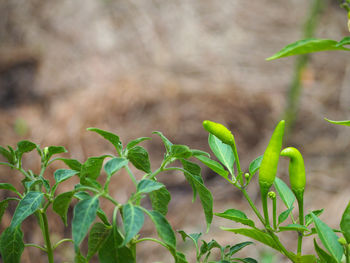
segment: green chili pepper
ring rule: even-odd
[[[285,121],[281,120],[277,125],[272,135],[268,145],[265,151],[259,170],[259,182],[261,193],[262,202],[266,224],[269,225],[269,221],[267,205],[267,195],[270,188],[274,182],[276,176],[278,163],[284,134]]]
[[[203,121],[203,126],[205,130],[214,135],[224,143],[229,145],[233,145],[235,144],[234,140],[234,136],[232,134],[224,125],[207,120]]]
[[[289,170],[290,182],[291,188],[295,195],[298,201],[298,202],[303,200],[303,195],[305,187],[306,182],[305,173],[305,169],[304,162],[303,158],[301,154],[296,148],[292,147],[284,148],[281,152],[281,156],[285,156],[290,158]]]

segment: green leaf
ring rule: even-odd
[[[198,246],[198,241],[200,237],[203,234],[201,233],[196,233],[188,234],[184,231],[183,230],[179,230],[176,232],[180,233],[181,236],[184,242],[186,241],[186,238],[188,238],[193,242],[196,247]]]
[[[345,37],[340,41],[338,42],[336,46],[338,47],[346,45],[350,45],[350,37]]]
[[[116,149],[118,153],[121,152],[122,148],[122,144],[120,140],[119,136],[116,135],[110,132],[96,128],[87,128],[88,131],[92,131],[97,133],[107,140],[113,144]]]
[[[127,150],[129,150],[138,144],[146,140],[151,140],[151,138],[149,137],[141,137],[139,138],[138,138],[129,142],[126,147]]]
[[[350,120],[336,121],[330,120],[326,118],[325,119],[325,120],[333,124],[348,126],[350,126]]]
[[[93,197],[87,198],[77,203],[74,208],[73,218],[72,225],[72,233],[73,239],[75,246],[75,250],[78,250],[79,245],[85,237],[89,229],[91,224],[92,224],[96,217],[96,213],[99,205],[98,195]]]
[[[157,211],[164,215],[166,215],[168,211],[168,205],[171,199],[171,196],[168,190],[164,187],[163,187],[158,190],[151,192],[149,196],[150,198],[153,210]]]
[[[140,193],[149,193],[158,190],[163,187],[164,187],[164,184],[157,182],[153,180],[147,179],[143,179],[138,183],[137,188],[137,192]]]
[[[97,215],[105,225],[111,225],[109,221],[107,216],[103,210],[99,207],[97,211]]]
[[[173,145],[161,132],[157,131],[156,131],[154,132],[153,133],[153,134],[157,134],[162,140],[166,149],[166,152],[169,153],[170,153],[171,147]]]
[[[315,263],[317,260],[315,256],[313,255],[294,255],[293,258],[295,261],[295,262],[300,263]]]
[[[210,158],[210,154],[206,152],[199,150],[195,149],[191,149],[192,155],[192,156],[196,157],[200,156],[204,156]]]
[[[128,151],[127,157],[134,166],[138,169],[143,171],[147,173],[149,173],[151,172],[149,156],[148,153],[143,147],[139,146],[136,146],[134,147]]]
[[[339,244],[338,240],[338,236],[334,233],[332,229],[318,218],[318,217],[313,214],[311,214],[319,237],[322,243],[334,258],[336,258],[337,262],[340,262],[343,254],[343,247]]]
[[[252,258],[232,258],[232,260],[238,260],[239,262],[248,263],[257,263],[259,262]],[[219,262],[225,263],[225,262],[229,263],[230,262],[223,260],[225,261],[221,261]]]
[[[75,170],[80,172],[81,170],[82,164],[77,160],[73,159],[61,158],[57,158],[57,160],[60,160],[64,162],[70,169]]]
[[[88,239],[88,249],[87,260],[89,261],[93,256],[99,250],[103,244],[107,239],[112,230],[112,227],[99,222],[94,224],[91,228]]]
[[[64,148],[66,147],[60,146],[51,146],[47,147],[47,155],[46,157],[48,161],[53,155],[62,153],[66,153],[68,151]]]
[[[233,255],[245,247],[249,245],[254,244],[254,243],[250,241],[245,241],[247,242],[243,242],[235,245],[231,247],[230,248],[229,255],[231,256]]]
[[[10,164],[14,164],[14,157],[12,153],[3,147],[0,146],[0,154],[7,159]]]
[[[270,235],[267,234],[260,230],[256,229],[251,229],[241,228],[235,229],[220,227],[222,230],[227,231],[234,232],[232,233],[243,235],[258,241],[268,246],[277,250],[277,251],[281,251],[280,250],[278,246],[275,242]]]
[[[14,186],[8,183],[0,183],[0,189],[8,190],[13,192],[17,194],[18,196],[22,196],[21,195]]]
[[[212,196],[210,192],[205,186],[202,182],[199,181],[195,175],[186,170],[184,170],[184,174],[187,181],[189,181],[191,185],[194,185],[196,190],[198,193],[204,212],[206,220],[207,226],[207,230],[208,232],[213,216],[213,200]]]
[[[249,173],[250,175],[254,175],[259,169],[263,158],[263,155],[262,155],[258,157],[250,163],[249,168]]]
[[[276,177],[274,183],[274,185],[279,195],[286,206],[287,208],[291,208],[293,205],[295,198],[294,194],[293,193],[290,189],[280,178]]]
[[[293,206],[289,208],[281,213],[278,218],[278,225],[285,221],[291,213],[294,208]]]
[[[205,156],[201,155],[195,157],[208,167],[215,172],[226,179],[228,179],[228,171],[225,170],[221,165],[221,164]]]
[[[175,234],[172,228],[166,218],[160,213],[156,211],[147,211],[147,215],[148,214],[155,225],[158,235],[164,243],[175,248],[176,248],[176,239]]]
[[[78,252],[76,252],[74,259],[74,263],[88,263],[87,259],[82,255],[81,255],[80,251]]]
[[[181,158],[186,159],[192,156],[192,152],[190,148],[188,146],[184,145],[178,145],[172,144],[170,150],[170,156],[174,158],[179,159]]]
[[[254,221],[249,219],[248,218],[245,213],[239,210],[235,209],[229,209],[222,213],[215,213],[215,215],[223,218],[227,219],[250,226],[251,227],[255,227]]]
[[[0,252],[4,263],[20,263],[22,254],[24,249],[23,236],[23,234],[19,226],[15,227],[9,227],[5,229],[1,235],[0,240]]]
[[[10,200],[6,199],[1,201],[0,202],[0,224],[2,219],[2,218],[8,206],[8,201]]]
[[[25,140],[18,142],[17,145],[17,150],[21,156],[24,153],[29,152],[35,149],[36,149],[37,145],[35,143]]]
[[[342,216],[341,222],[340,223],[340,227],[343,232],[344,237],[349,245],[350,243],[350,202],[349,202]]]
[[[320,247],[319,246],[316,241],[316,239],[314,239],[314,244],[315,250],[317,254],[321,260],[322,262],[327,263],[337,263],[337,260],[336,260],[330,255]]]
[[[222,247],[216,240],[212,239],[208,244],[205,240],[202,240],[203,243],[200,248],[200,255],[199,255],[200,257],[208,252],[209,252],[214,248],[219,248],[220,250],[224,249]]]
[[[310,213],[305,216],[305,226],[308,226],[313,222],[312,213],[316,216],[320,216],[323,213],[324,209],[319,209],[321,210],[314,210]]]
[[[324,51],[333,50],[350,50],[340,46],[337,46],[338,42],[334,40],[309,38],[309,39],[300,40],[288,45],[283,48],[278,52],[272,56],[266,59],[267,61],[272,60],[284,57],[295,55],[307,54],[308,53]]]
[[[54,174],[55,181],[58,183],[60,183],[70,178],[78,173],[79,172],[75,170],[63,169],[59,169],[55,171]]]
[[[190,184],[192,188],[193,192],[193,197],[192,201],[193,203],[196,199],[197,195],[197,189],[195,184],[192,179],[194,178],[196,179],[203,184],[203,180],[201,176],[201,170],[200,166],[195,163],[192,162],[184,159],[180,159],[184,169],[188,172],[193,175],[193,178],[189,177],[185,174],[185,177]]]
[[[232,148],[228,145],[224,143],[219,139],[215,136],[211,134],[209,134],[208,142],[211,149],[214,154],[223,165],[229,170],[231,174],[234,174],[233,170],[234,160],[235,162],[234,155]]]
[[[279,226],[279,230],[280,232],[285,231],[300,231],[298,232],[309,231],[307,232],[311,231],[306,227],[302,225],[298,224],[290,224],[286,226]]]
[[[40,206],[43,199],[44,193],[38,192],[32,192],[32,191],[27,193],[24,197],[19,203],[14,213],[11,223],[10,228],[15,228],[21,224],[23,220],[38,210]]]
[[[107,155],[102,155],[104,156],[94,157],[89,157],[86,162],[82,165],[81,169],[80,174],[81,179],[84,180],[85,178],[89,178],[93,180],[95,180],[99,177],[103,162],[106,157],[110,157]]]
[[[66,192],[61,194],[57,196],[56,197],[53,202],[53,209],[61,218],[65,226],[67,226],[67,215],[68,209],[70,205],[72,198],[74,195],[74,191],[69,191],[71,192]]]
[[[128,160],[124,158],[117,157],[110,160],[104,165],[104,169],[109,177],[111,176],[122,168],[128,164]]]
[[[144,215],[142,209],[129,203],[123,206],[123,220],[125,232],[125,238],[123,242],[122,246],[125,246],[139,231],[142,227],[144,222]]]

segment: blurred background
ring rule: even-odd
[[[152,131],[159,130],[173,142],[208,151],[207,136],[201,124],[205,118],[226,124],[234,132],[243,169],[247,170],[249,163],[263,152],[275,125],[283,116],[290,99],[289,92],[297,67],[296,57],[267,62],[266,59],[284,46],[305,36],[305,23],[310,17],[312,1],[296,0],[281,1],[205,0],[141,0],[137,1],[117,0],[70,0],[52,1],[30,0],[6,0],[0,3],[0,146],[15,145],[19,140],[28,139],[44,147],[50,145],[64,145],[69,151],[64,156],[84,161],[88,157],[113,152],[113,147],[93,133],[85,131],[89,127],[96,127],[114,132],[120,136],[123,142],[142,136],[152,136],[153,140],[142,143],[149,150],[153,169],[160,163],[164,152],[160,139],[152,135]],[[306,210],[326,208],[321,218],[336,229],[349,198],[350,141],[349,128],[332,125],[323,120],[324,116],[336,120],[350,118],[350,61],[347,52],[322,52],[309,57],[300,75],[301,89],[297,110],[288,138],[288,145],[298,147],[304,156],[307,171]],[[160,178],[169,188],[173,196],[168,217],[175,229],[183,229],[190,233],[205,232],[205,221],[199,202],[191,203],[192,194],[191,189],[180,174],[164,174]],[[315,23],[312,33],[315,37],[339,40],[348,35],[346,15],[335,0],[317,0],[322,6],[313,18]],[[238,191],[203,166],[203,177],[214,198],[214,213],[233,207],[251,213],[247,204]],[[235,227],[235,223],[216,218],[209,233],[202,236],[209,242],[212,236],[223,245],[244,241],[248,239],[221,231],[218,226]],[[158,246],[148,243],[140,246],[138,262],[172,262],[168,253]],[[123,174],[113,180],[114,197],[124,203],[133,189],[128,177]],[[25,241],[43,243],[34,216],[24,222]],[[50,213],[50,227],[54,237],[70,237],[70,229],[65,228],[57,215]],[[45,257],[37,248],[25,248],[23,262],[47,262]],[[256,249],[246,249],[246,255],[270,262],[271,251],[256,244]],[[57,262],[73,262],[73,248],[68,244],[62,246],[55,258]],[[20,187],[20,177],[5,167],[0,167],[1,182],[10,182]],[[30,153],[24,161],[27,168],[38,171],[40,162]],[[8,225],[15,208],[10,206],[1,221],[0,232]],[[282,160],[279,169],[279,175],[288,181],[287,172],[288,160]],[[256,202],[260,199],[257,186],[254,182],[248,190]],[[293,248],[296,244],[296,236],[287,236],[283,240]],[[50,177],[55,169],[63,167],[63,163],[55,163],[45,176]],[[151,236],[155,229],[147,224],[142,234]],[[192,246],[179,242],[182,250],[191,254]],[[305,252],[312,251],[312,238],[306,247]],[[72,185],[65,184],[60,191],[72,189]],[[1,191],[2,198],[11,194]],[[274,262],[282,262],[278,257]]]

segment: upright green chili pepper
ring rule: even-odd
[[[232,134],[224,125],[207,120],[203,121],[203,126],[205,130],[214,135],[224,143],[229,145],[233,145],[235,144],[234,140],[234,136]]]
[[[268,145],[263,156],[263,161],[262,159],[261,165],[259,169],[259,182],[261,194],[262,203],[266,222],[266,225],[270,225],[269,220],[267,205],[267,196],[268,192],[274,181],[276,176],[278,163],[284,134],[285,121],[281,120],[277,125],[272,135]]]

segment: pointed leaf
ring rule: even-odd
[[[187,234],[185,231],[181,230],[176,231],[180,234],[184,242],[186,241],[186,238],[188,238],[193,242],[195,246],[198,246],[198,241],[202,234],[203,233],[195,233]]]
[[[25,140],[18,142],[17,145],[17,150],[20,154],[21,156],[24,153],[29,152],[35,149],[36,149],[37,145],[35,143]]]
[[[285,231],[297,231],[301,232],[306,231],[311,231],[308,228],[302,225],[298,224],[290,224],[286,226],[279,226],[279,228],[280,232]]]
[[[110,142],[114,145],[118,153],[122,150],[122,144],[120,140],[119,136],[116,135],[110,132],[96,128],[87,128],[88,131],[92,131],[97,133]]]
[[[318,235],[322,243],[325,247],[330,253],[339,263],[341,259],[343,254],[343,247],[339,244],[338,240],[338,236],[334,233],[332,229],[318,218],[318,217],[313,214],[311,214],[313,218]]]
[[[166,215],[168,211],[168,205],[171,199],[171,196],[168,190],[164,187],[163,187],[158,190],[151,192],[149,196],[150,198],[153,210],[157,211],[164,215]]]
[[[1,235],[0,240],[0,252],[4,263],[20,263],[22,254],[24,249],[23,236],[23,234],[19,226],[15,227],[9,227],[5,229]]]
[[[10,200],[6,199],[1,201],[0,202],[0,224],[2,219],[2,218],[8,206],[8,201]]]
[[[54,172],[54,177],[57,183],[60,183],[70,178],[78,173],[79,172],[75,170],[63,169],[59,169]]]
[[[320,247],[319,246],[316,241],[316,239],[314,239],[314,246],[317,254],[323,263],[337,263],[337,260],[336,260],[330,255]]]
[[[188,146],[184,145],[178,145],[172,144],[170,150],[170,156],[174,157],[172,158],[178,158],[176,159],[182,158],[186,159],[192,156],[192,152],[190,148]]]
[[[308,53],[324,51],[333,50],[349,50],[345,48],[337,46],[338,42],[334,40],[309,38],[309,39],[300,40],[288,45],[283,48],[278,52],[272,56],[266,59],[267,60],[272,60],[284,57],[295,55],[307,54]]]
[[[292,191],[291,190],[280,178],[276,177],[274,183],[274,185],[279,195],[286,206],[287,208],[291,208],[293,205],[295,198],[295,197]]]
[[[104,165],[104,169],[109,177],[111,176],[122,168],[128,164],[128,160],[124,158],[121,158],[117,157],[110,160]]]
[[[348,126],[350,126],[350,120],[336,121],[330,120],[326,118],[325,119],[325,120],[333,124]]]
[[[103,244],[107,239],[112,230],[112,227],[99,222],[94,224],[91,228],[89,235],[88,242],[88,249],[87,260],[89,261],[93,256],[99,250]]]
[[[89,178],[93,180],[95,180],[99,177],[103,162],[105,158],[110,157],[107,155],[102,155],[104,156],[94,157],[89,157],[86,162],[82,165],[81,169],[80,174],[81,179]]]
[[[153,180],[147,179],[143,179],[138,183],[137,188],[137,192],[140,193],[149,193],[158,190],[163,187],[164,187],[164,184],[157,182]]]
[[[56,197],[53,202],[53,209],[61,218],[65,226],[67,226],[67,215],[68,209],[70,205],[72,198],[74,195],[74,191],[69,191],[71,192],[66,192],[61,194],[57,196]]]
[[[153,134],[157,134],[162,140],[165,146],[167,153],[170,153],[171,147],[173,144],[161,133],[162,132],[157,131],[153,132]]]
[[[85,237],[89,229],[91,224],[92,224],[96,217],[96,213],[99,206],[98,195],[93,197],[87,198],[77,203],[74,208],[73,218],[72,225],[72,233],[73,239],[75,246],[75,250],[78,250],[78,247]]]
[[[318,217],[319,216],[323,213],[324,209],[319,209],[321,210],[314,210],[310,213],[305,216],[305,226],[308,226],[313,222],[312,213],[316,216]]]
[[[223,218],[227,219],[253,227],[255,227],[254,221],[253,221],[249,219],[248,218],[245,213],[239,210],[235,209],[229,209],[222,213],[215,213],[215,215]]]
[[[7,159],[10,164],[14,164],[14,157],[12,153],[3,147],[0,146],[0,154]]]
[[[46,157],[48,161],[53,155],[62,153],[66,153],[68,151],[64,148],[66,147],[60,146],[51,146],[47,147],[47,155]]]
[[[200,150],[192,149],[191,148],[192,156],[196,157],[200,156],[204,156],[210,158],[210,154],[206,152]]]
[[[250,175],[254,175],[259,169],[263,158],[263,155],[262,155],[258,157],[250,163],[249,168],[249,173]]]
[[[340,227],[343,232],[344,237],[349,245],[350,243],[350,202],[349,202],[342,216],[341,222],[340,223]]]
[[[21,224],[23,220],[35,212],[40,206],[43,199],[44,193],[38,192],[28,192],[25,196],[19,203],[16,209],[12,219],[10,227],[15,228]]]
[[[350,45],[350,37],[344,37],[341,41],[340,40],[336,46],[337,46],[337,47],[346,45]]]
[[[272,238],[271,236],[257,229],[249,229],[243,228],[233,229],[221,227],[222,230],[227,231],[234,232],[232,233],[243,235],[249,237],[262,243],[268,246],[277,250],[277,251],[281,251],[280,250],[278,246]]]
[[[134,166],[138,169],[147,173],[149,173],[151,172],[149,156],[148,153],[143,147],[139,146],[136,146],[134,147],[128,151],[127,157]]]
[[[129,142],[126,147],[127,150],[129,150],[138,144],[146,140],[151,140],[151,138],[149,137],[141,137],[139,138],[138,138]]]
[[[125,238],[123,242],[122,246],[124,246],[139,232],[143,225],[144,221],[144,215],[142,209],[129,203],[123,206],[123,220],[125,232]]]
[[[229,255],[231,256],[233,255],[245,247],[249,245],[254,244],[254,243],[250,241],[245,241],[247,242],[243,242],[235,245],[231,247],[230,248]]]
[[[235,160],[232,148],[228,145],[224,143],[219,139],[213,135],[209,134],[208,142],[211,149],[214,154],[223,165],[229,170],[231,174],[234,174],[233,169],[233,165]]]
[[[226,179],[228,179],[228,174],[229,174],[221,165],[221,164],[205,156],[200,155],[195,157],[208,167],[215,172]]]
[[[20,194],[14,186],[8,183],[0,183],[0,189],[8,190],[13,192],[20,196],[21,196]]]
[[[278,218],[278,225],[285,221],[289,216],[294,208],[293,206],[289,208],[281,213]]]
[[[78,160],[73,159],[61,158],[57,158],[57,160],[60,160],[64,162],[70,169],[75,170],[80,172],[82,165]]]

